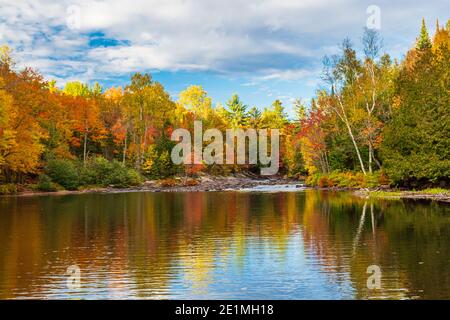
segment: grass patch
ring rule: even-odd
[[[441,188],[428,188],[430,189],[426,189],[418,191],[412,190],[414,191],[369,191],[369,196],[375,198],[390,198],[395,197],[395,198],[404,196],[419,195],[439,195],[450,196],[450,190]]]
[[[328,174],[316,173],[311,175],[307,177],[305,181],[308,186],[312,186],[324,188],[330,187],[347,188],[374,188],[380,186],[389,184],[388,180],[384,173],[380,171],[372,173],[368,173],[365,175],[361,172],[357,172],[347,171],[343,172],[338,170],[336,170]]]
[[[424,194],[439,195],[443,194],[446,195],[450,195],[450,190],[445,189],[441,188],[430,188],[420,191],[415,191],[415,193]]]
[[[378,198],[395,197],[399,197],[403,195],[404,193],[400,191],[369,191],[369,196],[371,197]]]

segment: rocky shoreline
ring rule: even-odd
[[[281,191],[292,191],[308,189],[334,192],[341,191],[347,191],[358,197],[367,199],[371,198],[390,199],[423,199],[450,203],[450,192],[433,193],[417,191],[402,191],[387,189],[379,190],[343,188],[332,187],[328,188],[310,187],[306,187],[303,181],[295,179],[290,179],[279,176],[273,177],[263,177],[255,175],[243,174],[237,174],[229,176],[217,176],[203,175],[194,179],[181,177],[162,180],[148,180],[139,186],[125,188],[105,187],[94,187],[73,191],[64,190],[53,192],[42,192],[27,190],[11,196],[63,195],[74,194],[103,193],[144,192],[198,192],[221,191],[247,191],[252,188],[257,190],[274,192]]]
[[[230,176],[226,177],[218,176],[203,176],[196,180],[195,180],[197,184],[193,185],[187,185],[182,183],[172,186],[161,185],[159,181],[146,181],[142,187],[138,188],[138,190],[155,192],[196,192],[219,191],[233,191],[250,188],[258,186],[265,186],[285,184],[301,185],[301,181],[286,179],[280,177],[270,178],[259,178],[244,176]]]
[[[223,176],[209,176],[205,175],[195,179],[187,179],[181,178],[162,180],[151,180],[145,181],[142,185],[133,187],[123,188],[116,188],[112,186],[108,187],[96,187],[73,191],[66,190],[51,192],[25,191],[19,193],[13,196],[59,195],[95,193],[111,193],[134,192],[197,192],[220,191],[236,191],[261,186],[288,185],[299,187],[305,186],[301,181],[279,177],[262,178],[258,176],[241,175]]]

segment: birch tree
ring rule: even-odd
[[[342,56],[334,56],[330,57],[326,56],[323,61],[324,68],[322,78],[331,88],[328,97],[327,108],[333,111],[342,122],[346,128],[355,150],[361,170],[366,175],[366,169],[361,155],[360,148],[355,136],[353,124],[351,120],[351,113],[355,106],[351,103],[352,93],[350,89],[356,81],[361,68],[360,64],[356,57],[356,53],[352,48],[349,40],[347,38],[343,43],[342,48],[343,52]]]

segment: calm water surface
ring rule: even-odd
[[[45,298],[68,299],[132,298],[229,299],[295,299],[450,298],[450,206],[431,202],[367,200],[358,199],[347,193],[306,190],[295,192],[259,192],[139,193],[95,194],[6,198],[0,198],[0,298]],[[382,270],[381,289],[367,290],[367,267],[377,264]],[[77,265],[81,271],[81,289],[69,289],[67,285],[67,267]]]

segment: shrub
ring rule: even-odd
[[[315,173],[306,177],[305,183],[310,186],[318,186],[318,181],[321,176],[321,174],[319,173]]]
[[[141,177],[138,172],[133,169],[125,167],[120,163],[116,161],[110,162],[111,168],[110,174],[108,174],[103,182],[104,185],[112,185],[115,187],[127,187],[132,186],[139,185],[142,181]]]
[[[121,187],[125,187],[138,185],[142,182],[139,173],[134,170],[135,169],[128,168],[121,163],[115,160],[111,161],[111,162],[102,157],[96,157],[88,162],[81,170],[81,180],[84,185],[95,185]]]
[[[325,176],[321,176],[318,180],[318,186],[322,188],[324,187],[328,187],[329,185],[328,178]]]
[[[157,183],[162,187],[172,187],[177,185],[177,181],[175,179],[171,178],[168,178],[166,179],[161,180]]]
[[[176,174],[179,166],[175,165],[172,161],[168,150],[162,150],[161,151],[157,144],[156,146],[150,146],[146,154],[144,163],[142,167],[145,174],[149,177],[154,179],[170,177]]]
[[[194,179],[187,179],[184,184],[186,186],[195,186],[199,184],[199,181]]]
[[[378,182],[380,185],[389,185],[390,183],[390,181],[386,174],[384,170],[383,169],[380,173],[379,177]]]
[[[14,184],[0,184],[0,195],[12,195],[17,193],[17,186]]]
[[[337,170],[327,175],[319,173],[316,173],[307,177],[306,184],[310,186],[329,187],[333,187],[335,186],[343,188],[374,188],[380,185],[381,175],[379,172],[373,173],[368,173],[365,175],[361,172],[354,173],[349,171],[347,172],[341,172]]]
[[[108,177],[111,173],[112,169],[112,165],[109,161],[102,157],[95,157],[97,158],[90,159],[85,165],[80,168],[80,178],[83,185],[103,185],[108,184]]]
[[[51,159],[47,164],[45,171],[46,173],[52,180],[68,190],[75,190],[80,186],[80,181],[78,171],[73,161],[65,159]]]
[[[381,173],[375,172],[376,173],[368,174],[366,177],[366,187],[370,188],[374,188],[379,186],[381,185],[380,180],[383,180],[379,177],[381,177]]]
[[[357,187],[364,188],[367,186],[366,175],[365,175],[361,172],[359,172],[354,175],[354,179],[353,179],[351,187]]]
[[[55,191],[58,189],[56,184],[53,182],[49,176],[45,174],[41,174],[38,179],[38,182],[36,186],[36,189],[40,191],[51,192]]]
[[[139,185],[142,181],[141,176],[135,170],[122,165],[123,164],[115,160],[109,161],[102,157],[97,157],[88,161],[85,165],[68,160],[50,160],[46,168],[46,172],[52,181],[69,190],[74,190],[81,186],[92,185],[120,187],[118,188]],[[50,186],[47,178],[42,177],[42,189],[48,188],[52,189],[56,186]]]
[[[184,173],[190,176],[195,175],[199,172],[204,171],[211,175],[217,176],[230,174],[230,170],[229,166],[212,163],[214,164],[204,165],[206,166],[200,165],[187,165],[183,166],[183,172],[181,173]],[[193,166],[197,166],[195,167],[193,169]],[[253,169],[253,166],[250,168]]]

